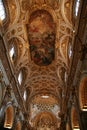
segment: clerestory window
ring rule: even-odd
[[[80,0],[77,0],[75,4],[75,15],[77,18],[78,15],[80,3]]]
[[[23,97],[24,99],[25,102],[27,98],[27,91],[25,89]]]
[[[10,57],[12,62],[14,61],[15,55],[15,47],[12,45],[9,52]]]
[[[18,75],[18,81],[19,85],[21,85],[23,80],[23,74],[21,70]]]
[[[0,0],[0,19],[3,20],[4,20],[6,16],[5,9],[4,5],[2,0]]]

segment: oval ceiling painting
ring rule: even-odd
[[[40,66],[50,65],[49,64],[54,60],[55,42],[55,25],[51,16],[47,11],[43,10],[40,10],[36,11],[33,13],[32,14],[29,21],[28,30],[28,35],[30,47],[31,58],[34,62],[35,63]]]

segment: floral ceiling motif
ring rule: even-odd
[[[35,11],[31,16],[30,19],[30,23],[28,27],[29,36],[28,34],[30,46],[31,58],[36,64],[41,66],[44,65],[49,65],[52,61],[54,58],[54,53],[55,47],[54,49],[55,41],[55,25],[52,18],[48,12],[44,10],[37,10],[39,11]]]

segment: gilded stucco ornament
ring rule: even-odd
[[[65,89],[66,86],[64,86],[65,82],[64,75],[65,77],[65,72],[68,73],[70,64],[69,62],[68,51],[69,40],[72,44],[72,29],[73,31],[72,22],[72,4],[73,0],[45,0],[15,0],[10,2],[12,3],[8,2],[9,6],[10,20],[10,22],[4,33],[4,40],[6,41],[6,45],[8,46],[11,39],[15,38],[18,39],[17,46],[19,50],[17,61],[15,68],[15,70],[13,66],[15,77],[21,68],[25,67],[27,71],[27,75],[24,83],[23,86],[21,84],[21,90],[22,92],[26,90],[29,87],[30,92],[29,97],[27,103],[29,102],[30,105],[30,100],[34,99],[36,95],[37,96],[41,94],[42,95],[50,95],[55,97],[54,99],[60,100],[60,102],[58,102],[59,107],[61,102],[63,103],[61,96],[61,95],[63,88]],[[37,38],[42,41],[46,42],[47,40],[44,41],[45,38],[48,38],[49,47],[53,42],[51,49],[53,49],[54,55],[54,56],[51,61],[50,64],[42,65],[43,64],[42,59],[40,60],[39,64],[35,64],[35,62],[34,61],[40,59],[38,58],[34,59],[36,60],[31,60],[35,57],[34,50],[32,55],[30,48],[30,47],[32,43],[32,38],[33,39],[31,35],[33,35],[34,39],[37,40]],[[49,37],[46,37],[41,35],[38,37],[34,37],[37,35],[30,30],[33,23],[37,20],[35,19],[34,19],[32,14],[36,13],[37,11],[42,12],[40,11],[47,12],[51,17],[51,21],[50,26],[54,29],[52,30],[48,28],[47,33],[48,35],[49,33],[48,29],[52,31],[50,32],[55,32],[55,38],[51,37],[51,42],[49,42]],[[44,53],[47,49],[48,49],[46,45],[40,44],[42,47],[43,45],[45,49],[41,48],[39,50]],[[39,31],[37,31],[37,27],[36,30],[38,35],[41,34],[37,32],[42,32],[43,32],[44,28],[44,27],[39,29]],[[47,15],[46,14],[44,20],[46,20],[46,25],[49,21],[49,19]],[[41,104],[41,101],[39,96],[38,101],[39,99],[39,104]],[[43,24],[42,23],[39,17],[39,23]],[[11,15],[14,10],[14,16]],[[53,24],[55,24],[55,27],[52,27]],[[40,45],[39,44],[35,46],[33,47],[36,47]],[[29,120],[31,121],[31,116]],[[38,14],[36,18],[38,18]],[[29,30],[28,31],[28,26],[29,28]],[[36,43],[36,41],[33,41],[34,42]],[[38,38],[41,37],[41,39]],[[42,58],[39,56],[38,56],[38,57]],[[30,111],[30,109],[27,110]],[[48,18],[47,20],[45,19]]]

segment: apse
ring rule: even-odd
[[[43,10],[38,10],[34,12],[33,12],[30,17],[29,21],[28,30],[28,36],[30,47],[31,60],[35,62],[34,63],[40,66],[45,66],[51,64],[54,59],[55,53],[54,55],[55,51],[55,33],[56,35],[55,30],[55,24],[52,17],[47,11]]]

